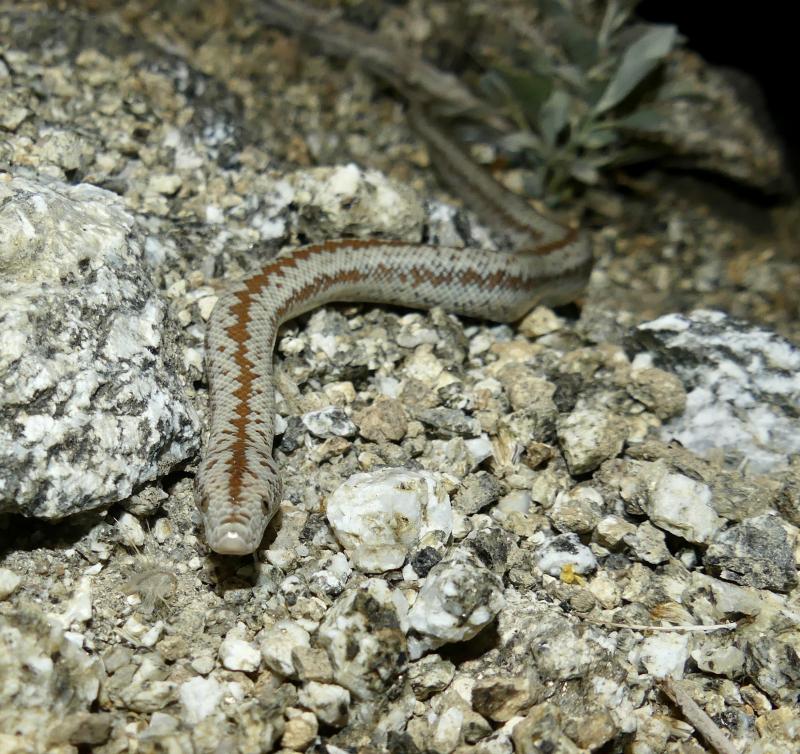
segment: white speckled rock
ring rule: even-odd
[[[390,180],[383,173],[373,170],[364,171],[352,164],[298,171],[289,175],[287,179],[294,190],[294,201],[304,210],[298,220],[298,230],[313,238],[383,234],[387,232],[393,237],[417,237],[424,218],[424,210],[418,196],[408,187]]]
[[[57,623],[47,618],[35,607],[16,611],[4,608],[0,616],[0,733],[14,733],[14,746],[3,751],[15,752],[52,751],[51,740],[56,740],[65,720],[86,711],[98,696],[101,672],[99,663],[67,639]]]
[[[148,276],[134,218],[124,209],[115,195],[88,185],[43,184],[20,178],[0,180],[0,419],[0,510],[52,519],[124,499],[141,483],[153,479],[196,452],[199,442],[199,421],[185,394],[179,377],[182,369],[167,309]]]
[[[556,529],[560,532],[571,532],[583,535],[591,533],[599,521],[603,505],[603,499],[601,493],[593,487],[586,485],[579,485],[567,491],[558,494],[550,514]]]
[[[166,678],[168,674],[166,666],[162,659],[155,653],[145,654],[133,675],[120,691],[120,700],[128,709],[140,712],[150,712],[163,709],[177,701],[178,695],[178,683]]]
[[[439,715],[434,728],[432,740],[436,751],[448,752],[452,752],[458,744],[461,737],[464,718],[463,710],[458,707],[449,707]]]
[[[447,560],[439,563],[431,569],[408,615],[409,626],[420,635],[409,639],[409,648],[413,659],[417,659],[426,651],[449,643],[469,640],[493,620],[505,603],[501,580],[468,551],[458,550]]]
[[[49,617],[56,619],[65,630],[77,624],[84,624],[92,619],[92,578],[84,575],[76,585],[69,599],[61,606],[58,612],[50,613]]]
[[[324,567],[314,572],[310,577],[309,581],[314,591],[334,597],[339,595],[343,589],[353,570],[346,556],[342,553],[335,553],[324,560]]]
[[[153,713],[147,726],[139,735],[143,740],[151,739],[170,740],[170,737],[174,736],[180,727],[180,722],[178,718],[159,711]],[[192,681],[186,682],[191,683]]]
[[[721,312],[698,310],[687,315],[669,314],[639,326],[633,337],[635,347],[648,349],[656,364],[677,374],[688,390],[685,412],[664,427],[664,438],[676,438],[686,447],[698,453],[705,453],[714,448],[722,449],[734,464],[746,460],[751,470],[762,472],[785,463],[791,455],[800,452],[800,432],[798,428],[798,407],[800,403],[800,349],[774,332],[729,317]]]
[[[558,439],[570,472],[574,475],[580,475],[594,470],[604,461],[617,455],[622,449],[626,436],[626,425],[621,418],[605,410],[576,408],[573,412],[559,419],[557,423]]]
[[[597,569],[597,561],[590,548],[582,544],[576,534],[569,533],[554,537],[536,551],[537,564],[542,571],[554,577],[559,577],[565,567],[570,567],[575,574],[586,574]]]
[[[679,378],[673,374],[654,368],[632,369],[630,377],[630,383],[627,387],[627,392],[662,420],[681,414],[686,406],[686,392]]]
[[[445,689],[452,682],[455,672],[455,667],[453,663],[434,654],[429,654],[410,665],[408,675],[412,690],[417,699],[424,700]]]
[[[308,412],[302,416],[302,422],[308,430],[318,437],[325,438],[337,436],[344,437],[353,437],[356,432],[356,427],[340,407],[330,406],[320,410]]]
[[[739,584],[789,593],[798,585],[796,545],[793,545],[780,519],[768,514],[749,518],[718,533],[706,551],[703,560],[706,572]]]
[[[17,588],[21,582],[21,577],[12,570],[4,568],[0,568],[0,600],[4,600],[12,594]]]
[[[266,665],[275,672],[287,677],[295,674],[296,670],[292,657],[293,651],[298,648],[310,648],[310,638],[309,633],[295,622],[288,620],[281,620],[264,632],[260,646],[262,656]]]
[[[331,607],[319,629],[319,642],[327,651],[333,667],[336,682],[348,689],[359,699],[371,699],[385,692],[405,671],[408,659],[405,632],[407,628],[407,602],[399,591],[390,590],[385,581],[374,578],[363,582],[358,586],[347,590]]]
[[[696,662],[700,669],[717,675],[723,675],[730,678],[738,676],[744,671],[745,653],[738,647],[718,641],[720,640],[709,639],[691,652],[692,659]]]
[[[452,510],[447,492],[435,474],[401,469],[382,469],[374,472],[353,475],[330,495],[327,504],[327,516],[338,539],[345,548],[355,567],[364,572],[381,572],[402,566],[408,556],[421,546],[444,545],[452,532]]]
[[[333,727],[341,727],[347,721],[351,695],[348,690],[335,684],[322,683],[315,681],[309,681],[299,690],[298,699],[300,704],[313,712],[319,720]]]
[[[520,333],[529,337],[534,338],[540,337],[558,331],[564,327],[564,320],[558,316],[549,308],[542,306],[538,306],[524,317],[519,324],[519,329]]]
[[[626,536],[633,534],[636,530],[636,525],[617,515],[607,515],[598,522],[596,529],[598,540],[601,545],[608,547],[615,548],[623,541]]]
[[[666,545],[666,540],[664,532],[646,520],[638,526],[634,532],[625,536],[624,541],[635,559],[654,565],[667,562],[671,556],[670,552]]]

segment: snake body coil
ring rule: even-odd
[[[272,355],[279,327],[286,321],[319,306],[336,301],[383,303],[412,308],[442,307],[452,312],[499,322],[512,322],[540,303],[552,305],[569,302],[585,288],[593,258],[585,237],[538,214],[522,199],[504,189],[460,151],[433,125],[416,113],[415,126],[427,140],[433,157],[450,183],[484,216],[510,233],[518,246],[514,254],[493,253],[474,248],[457,248],[378,240],[335,240],[301,247],[278,257],[251,276],[237,283],[218,301],[208,325],[206,357],[210,392],[210,434],[196,483],[198,505],[203,515],[208,545],[218,553],[240,555],[254,552],[280,503],[282,486],[272,453],[275,412]]]

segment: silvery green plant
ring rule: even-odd
[[[676,27],[669,25],[631,25],[630,18],[635,2],[609,1],[597,28],[592,28],[570,13],[558,0],[553,0],[549,13],[560,9],[561,15],[555,21],[561,43],[559,54],[531,54],[528,65],[513,68],[498,66],[483,75],[481,89],[511,116],[517,128],[499,141],[506,149],[524,154],[536,177],[527,188],[532,195],[545,196],[555,202],[567,198],[575,187],[575,181],[590,185],[598,183],[603,170],[646,160],[654,157],[654,147],[639,137],[663,129],[668,121],[653,106],[674,95],[658,76],[658,70],[680,39]]]

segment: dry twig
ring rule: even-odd
[[[741,754],[715,723],[694,701],[679,682],[669,678],[664,678],[659,685],[663,691],[675,704],[687,720],[705,740],[707,744],[719,754]]]
[[[474,95],[453,75],[440,70],[423,60],[410,56],[407,48],[400,48],[390,40],[341,20],[337,12],[325,12],[296,0],[266,0],[258,5],[258,13],[264,22],[312,39],[318,43],[326,54],[355,59],[368,71],[384,80],[408,98],[431,103],[440,114],[468,113],[497,128],[503,128],[507,125],[492,109]]]
[[[595,619],[586,619],[588,622],[607,627],[633,630],[638,631],[673,632],[691,632],[708,633],[719,630],[733,630],[739,625],[735,622],[731,622],[719,624],[703,625],[676,625],[660,626],[640,624],[631,624],[619,623]]]

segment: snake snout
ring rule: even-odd
[[[220,554],[231,555],[246,555],[254,552],[259,542],[254,542],[247,528],[239,524],[227,524],[219,526],[214,531],[207,534],[208,543],[212,550]]]

